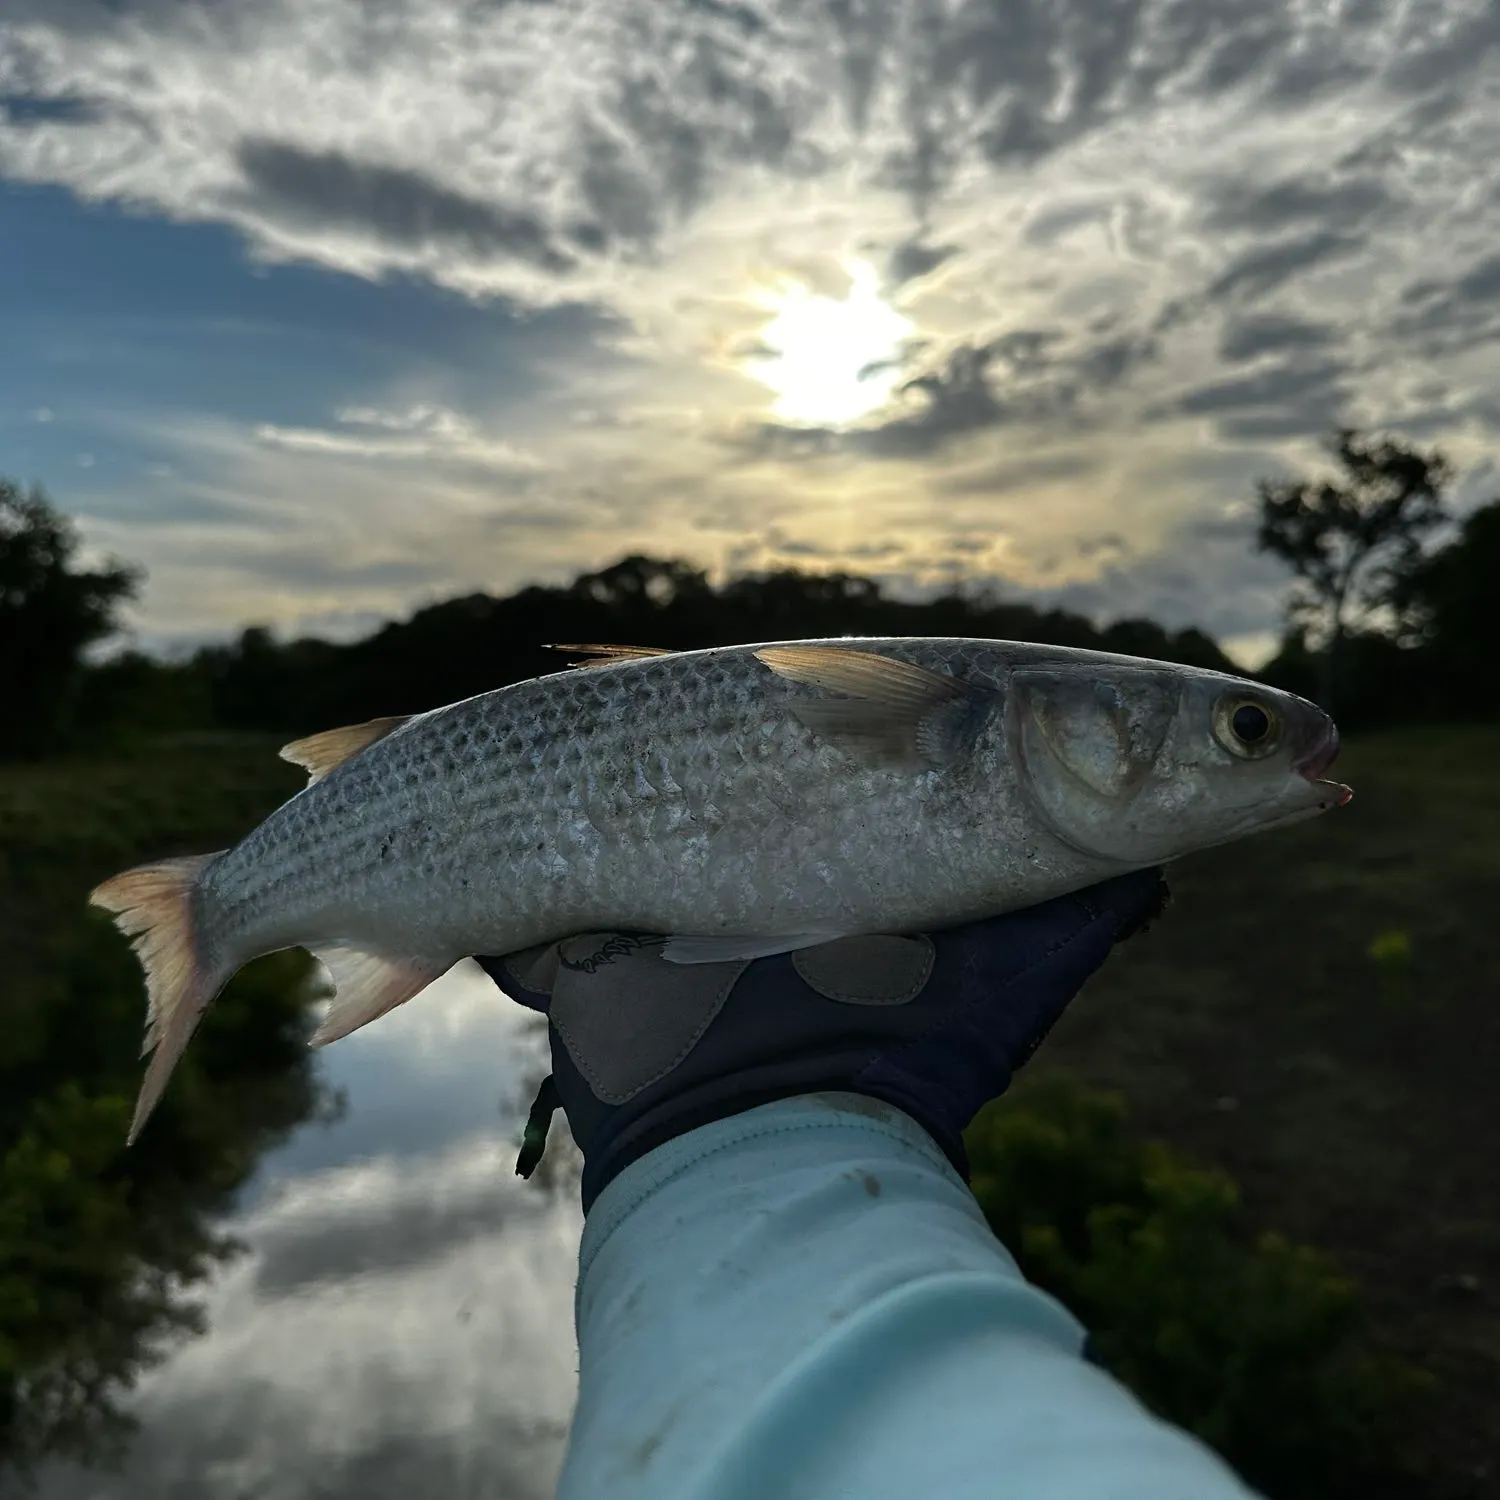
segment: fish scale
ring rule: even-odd
[[[1006,910],[1321,810],[1348,795],[1319,778],[1337,741],[1326,715],[1301,699],[1221,674],[1090,651],[958,638],[864,638],[632,656],[524,682],[403,720],[379,720],[299,741],[283,753],[310,768],[311,782],[227,852],[124,871],[93,893],[134,940],[146,971],[155,1047],[131,1135],[139,1129],[202,1010],[239,966],[277,947],[306,946],[329,966],[338,994],[317,1040],[332,1040],[405,1001],[465,954],[509,952],[588,930],[633,929],[671,934],[666,955],[685,962],[772,952],[857,933],[922,930]],[[1274,743],[1235,745],[1224,706],[1257,704],[1275,727]]]

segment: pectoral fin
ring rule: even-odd
[[[815,932],[791,935],[757,936],[677,935],[668,938],[662,950],[662,957],[669,962],[686,965],[722,962],[741,962],[793,951],[826,943],[846,934],[828,932]]]
[[[328,970],[337,992],[327,1015],[308,1043],[317,1048],[342,1037],[389,1012],[414,996],[451,967],[450,962],[388,957],[353,945],[333,943],[308,946],[313,954]]]
[[[855,648],[793,645],[762,648],[755,657],[786,681],[845,695],[837,698],[794,697],[788,706],[807,727],[870,768],[915,773],[946,765],[968,749],[997,697],[992,692],[892,657]]]

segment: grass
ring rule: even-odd
[[[1238,1181],[1253,1221],[1333,1252],[1363,1285],[1382,1343],[1431,1370],[1440,1383],[1419,1437],[1431,1463],[1435,1495],[1500,1498],[1500,1474],[1490,1464],[1500,1426],[1500,1097],[1500,728],[1440,728],[1374,734],[1349,743],[1337,771],[1357,792],[1351,805],[1314,822],[1198,856],[1173,869],[1174,906],[1151,932],[1124,947],[1074,1005],[1016,1088],[1019,1099],[1052,1073],[1069,1072],[1125,1095],[1136,1123],[1200,1162],[1225,1166]],[[222,848],[302,784],[302,773],[276,759],[276,738],[206,736],[178,739],[117,759],[0,768],[0,938],[7,954],[8,994],[46,993],[16,978],[49,962],[49,925],[59,912],[76,910],[94,882],[140,859]]]

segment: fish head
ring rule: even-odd
[[[1331,718],[1315,705],[1294,695],[1220,673],[1143,664],[1034,667],[1013,674],[1006,730],[1022,767],[1022,784],[1055,834],[1079,852],[1133,866],[1155,863],[1317,815],[1350,799],[1350,789],[1323,778],[1338,752],[1338,733]]]

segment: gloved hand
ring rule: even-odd
[[[1125,875],[1028,909],[925,936],[851,938],[755,961],[680,965],[661,957],[662,937],[619,933],[590,933],[514,954],[476,959],[507,995],[548,1016],[553,1072],[536,1098],[516,1171],[526,1177],[539,1159],[552,1112],[560,1102],[584,1157],[583,1209],[622,1168],[675,1135],[777,1098],[822,1091],[856,1092],[894,1104],[924,1127],[967,1181],[962,1132],[981,1107],[1004,1090],[1115,943],[1141,929],[1164,909],[1168,891],[1159,869]]]

